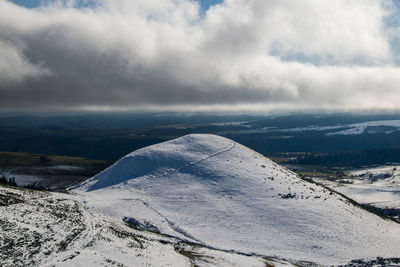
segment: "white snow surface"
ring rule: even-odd
[[[349,129],[334,132],[326,134],[327,135],[358,135],[364,133],[364,132],[368,127],[387,126],[393,127],[399,129],[400,127],[400,120],[384,120],[380,121],[371,121],[360,123],[352,124],[348,125]]]
[[[358,170],[350,172],[349,175],[358,176],[358,179],[354,179],[354,184],[336,184],[334,183],[329,186],[362,204],[372,205],[379,208],[394,209],[400,209],[400,166],[382,166],[378,167]]]
[[[218,266],[235,267],[250,266],[254,267],[271,266],[295,266],[286,261],[274,259],[269,259],[255,255],[245,255],[227,251],[216,250],[195,244],[184,242],[180,239],[149,231],[138,230],[128,226],[121,219],[114,219],[97,213],[87,207],[84,196],[69,194],[31,190],[0,185],[0,267],[35,266],[51,267],[58,266],[144,266],[165,267]]]
[[[83,195],[87,201],[87,206],[106,216],[118,219],[128,217],[154,225],[163,233],[219,249],[276,257],[284,259],[308,261],[329,265],[346,263],[353,259],[400,256],[400,225],[377,216],[349,203],[342,197],[316,184],[306,182],[290,171],[248,148],[228,139],[214,135],[194,134],[141,149],[127,155],[105,170],[82,184],[75,192]]]
[[[329,133],[324,134],[328,136],[335,135],[356,135],[363,134],[368,127],[377,127],[382,126],[393,127],[393,129],[387,130],[386,133],[389,133],[400,129],[400,120],[382,120],[380,121],[370,121],[359,123],[339,125],[324,126],[312,125],[304,127],[291,128],[285,129],[280,129],[279,132],[294,132],[317,131],[329,131]],[[370,132],[373,133],[373,131]]]

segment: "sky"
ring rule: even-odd
[[[222,1],[166,0],[48,0],[42,1],[0,0],[0,111],[237,111],[250,112],[291,111],[400,111],[400,0],[226,0]]]
[[[10,2],[14,3],[20,6],[31,8],[36,8],[44,4],[48,4],[49,2],[50,1],[32,0],[11,0]],[[204,12],[208,10],[211,6],[222,3],[224,1],[222,0],[197,0],[200,6],[201,10],[201,12]],[[74,3],[76,7],[81,8],[89,5],[86,3],[92,3],[96,1],[73,1],[76,3]]]

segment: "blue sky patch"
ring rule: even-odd
[[[10,0],[10,2],[12,2],[18,5],[30,8],[34,8],[40,6],[40,3],[45,3],[50,1],[52,0],[28,0]],[[200,5],[203,12],[208,10],[211,6],[222,3],[224,1],[222,0],[195,0],[201,3],[200,4]],[[86,6],[88,5],[84,3],[88,1],[78,1],[77,7],[78,6]]]

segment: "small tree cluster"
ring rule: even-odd
[[[50,190],[40,185],[38,182],[33,182],[35,183],[29,184],[23,187],[25,188],[33,190],[45,191]]]
[[[0,179],[0,184],[9,185],[9,186],[13,186],[17,187],[17,182],[16,184],[15,179],[14,177],[7,179],[9,178],[6,178],[4,174],[3,174],[1,178]]]
[[[42,155],[41,155],[37,163],[37,165],[44,166],[46,166],[50,164],[51,160],[51,159],[46,156]]]

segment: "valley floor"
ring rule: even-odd
[[[324,178],[314,178],[313,180],[347,196],[348,197],[365,206],[373,209],[377,212],[386,216],[387,216],[400,223],[400,166],[379,166],[381,167],[366,168],[357,170],[349,171],[344,179],[329,180]]]

